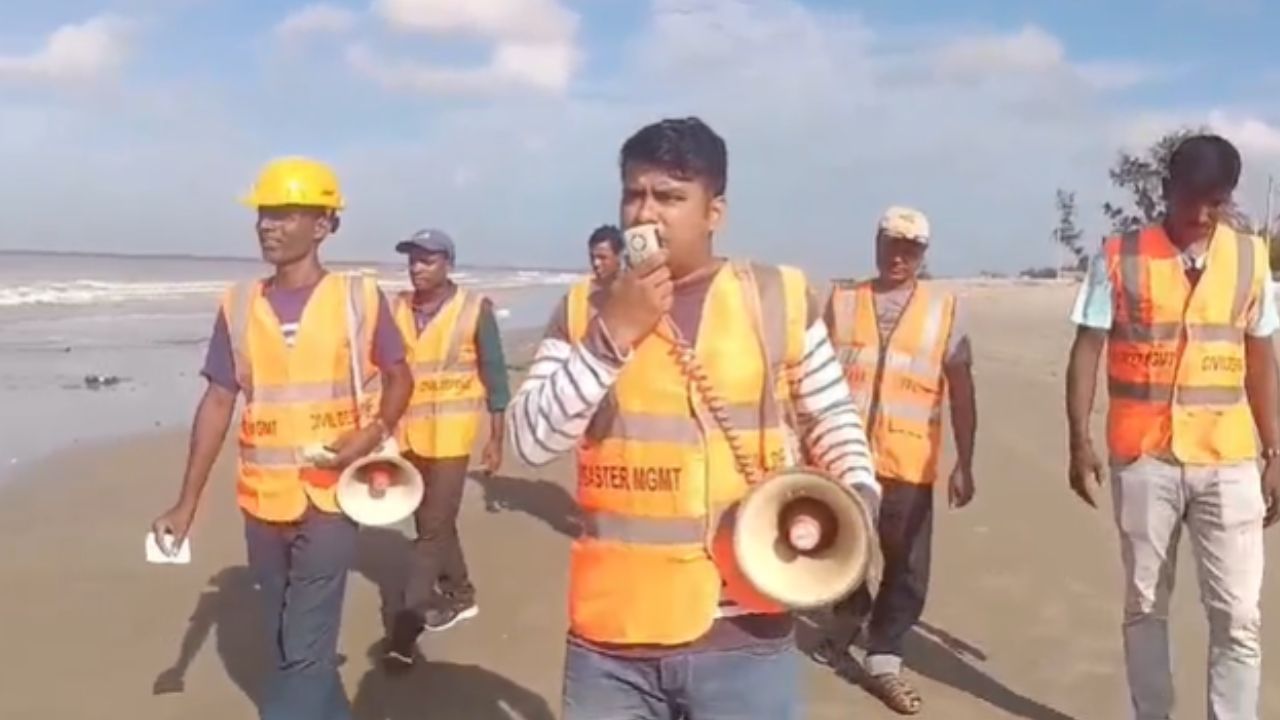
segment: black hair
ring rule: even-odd
[[[715,196],[725,195],[727,183],[727,150],[724,140],[696,116],[677,119],[667,119],[645,126],[626,140],[621,149],[619,161],[620,170],[625,173],[627,166],[633,164],[648,165],[662,170],[679,179],[700,181]]]
[[[619,228],[613,225],[606,224],[599,227],[594,230],[589,237],[588,244],[588,249],[602,243],[607,243],[615,254],[621,254],[624,248],[624,242],[622,234]]]
[[[1234,145],[1220,135],[1202,134],[1189,137],[1179,143],[1169,157],[1167,178],[1170,184],[1197,194],[1215,194],[1234,191],[1239,181],[1242,165],[1241,155]]]

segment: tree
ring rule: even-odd
[[[1104,201],[1103,211],[1110,222],[1113,233],[1118,234],[1128,232],[1158,221],[1165,211],[1162,187],[1162,181],[1166,174],[1170,156],[1175,148],[1187,137],[1209,131],[1203,127],[1177,129],[1159,138],[1143,153],[1135,155],[1123,150],[1108,174],[1115,187],[1129,194],[1129,203],[1117,205]]]
[[[1080,243],[1083,233],[1076,224],[1077,207],[1074,193],[1059,188],[1056,192],[1056,205],[1058,213],[1058,224],[1053,233],[1055,242],[1068,250],[1075,259],[1074,267],[1078,270],[1084,270],[1087,266],[1088,260],[1087,255]]]

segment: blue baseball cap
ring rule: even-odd
[[[408,254],[416,250],[420,252],[445,254],[452,263],[455,259],[455,246],[451,237],[444,231],[437,229],[424,229],[416,232],[407,239],[399,242],[394,249],[399,253]]]

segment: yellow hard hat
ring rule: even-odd
[[[319,207],[335,210],[343,210],[344,202],[336,175],[329,166],[313,159],[296,156],[273,159],[262,170],[251,192],[241,201],[253,207],[292,205]]]

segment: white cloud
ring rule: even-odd
[[[358,20],[356,14],[350,10],[339,6],[322,3],[305,6],[289,14],[275,28],[276,36],[286,42],[295,42],[317,35],[345,33],[353,28]]]
[[[1122,90],[1151,79],[1152,71],[1138,63],[1123,61],[1098,61],[1078,63],[1070,61],[1060,39],[1038,26],[1026,25],[1013,34],[984,34],[956,38],[939,49],[934,58],[935,71],[939,77],[964,82],[1004,82],[1014,78],[1026,78],[1038,82],[1077,84],[1096,90]]]
[[[434,0],[374,0],[374,12],[399,31],[469,35],[487,40],[534,43],[560,43],[570,40],[577,29],[578,16],[556,0]]]
[[[1280,127],[1259,118],[1247,115],[1241,115],[1222,110],[1215,110],[1208,114],[1208,125],[1228,138],[1240,147],[1242,153],[1257,153],[1275,159],[1280,159]]]
[[[130,50],[131,32],[134,26],[130,22],[114,16],[102,15],[77,23],[64,25],[51,33],[40,49],[25,55],[0,55],[0,81],[19,83],[73,84],[95,81],[116,75],[127,60]]]
[[[491,93],[527,89],[553,95],[565,94],[581,62],[581,53],[575,41],[580,18],[557,0],[375,0],[373,10],[393,32],[468,38],[491,44],[491,55],[487,64],[470,67],[449,67],[413,59],[390,57],[370,49],[367,44],[355,44],[346,55],[352,67],[389,89],[428,93]]]

